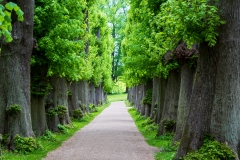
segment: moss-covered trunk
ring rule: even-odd
[[[190,102],[192,91],[193,82],[194,74],[195,73],[193,68],[191,68],[187,62],[184,62],[180,67],[181,80],[180,87],[180,91],[178,105],[178,109],[176,125],[176,131],[174,137],[173,142],[178,141],[181,139],[183,128],[187,117],[189,112],[190,106]]]
[[[58,77],[58,79],[55,90],[55,95],[56,93],[54,101],[56,101],[56,106],[58,110],[57,113],[58,111],[58,115],[60,123],[60,124],[64,125],[69,124],[71,124],[71,122],[68,109],[68,87],[66,78],[62,78]],[[64,107],[68,110],[66,112],[62,113],[60,108],[59,108],[60,106]]]
[[[161,118],[161,122],[159,124],[158,135],[161,135],[167,132],[174,132],[175,130],[175,125],[177,118],[177,112],[179,96],[180,86],[180,75],[178,71],[177,70],[173,70],[172,72],[171,70],[168,76],[167,87],[164,102],[163,110]]]
[[[52,76],[50,79],[50,83],[53,89],[52,88],[51,92],[47,98],[46,103],[47,121],[49,129],[53,131],[58,131],[58,124],[66,125],[67,124],[71,124],[71,122],[68,109],[68,87],[67,82],[65,78],[61,78],[56,76]]]
[[[31,119],[30,100],[30,59],[32,51],[33,45],[33,17],[34,1],[30,0],[20,1],[22,0],[11,1],[17,3],[24,13],[24,22],[18,22],[16,14],[12,14],[12,33],[13,41],[9,43],[6,43],[2,41],[1,45],[0,62],[0,72],[1,76],[0,81],[0,134],[4,132],[10,136],[8,148],[13,148],[13,139],[16,134],[21,134],[19,135],[25,137],[34,136],[32,129]],[[15,104],[21,107],[21,111],[14,113],[6,113],[6,109],[10,107]]]
[[[47,96],[45,104],[45,108],[47,117],[47,123],[49,130],[53,131],[54,132],[58,131],[58,127],[59,121],[56,111],[56,103],[55,98],[56,100],[55,96],[56,96],[55,92],[56,88],[56,84],[58,83],[58,80],[56,76],[54,76],[50,78],[50,85],[52,86],[52,90],[51,90],[49,95]]]

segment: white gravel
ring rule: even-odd
[[[125,106],[124,102],[114,102],[107,108],[90,123],[79,131],[73,136],[68,140],[63,143],[61,147],[47,154],[46,160],[154,160],[154,153],[158,151],[159,149],[150,146],[146,143],[136,127],[131,117],[127,111],[127,107]]]

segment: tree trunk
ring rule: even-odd
[[[95,87],[94,83],[90,83],[89,86],[89,103],[95,105],[96,105],[96,101],[95,92]]]
[[[159,83],[159,78],[157,77],[153,77],[153,84],[152,99],[152,103],[151,107],[150,116],[151,119],[155,119],[157,110],[157,102],[159,94],[158,94],[160,89],[159,86],[160,86]]]
[[[148,90],[152,89],[151,90],[153,89],[153,81],[151,80],[147,82],[145,86],[144,84],[144,94],[143,98],[145,98],[147,95]],[[150,117],[151,108],[151,104],[144,104],[145,113],[145,117]],[[141,101],[142,103],[142,100]]]
[[[77,109],[80,109],[79,100],[79,94],[78,96],[79,87],[78,82],[74,81],[69,85],[68,98],[68,103],[69,115],[72,116],[72,112]]]
[[[11,2],[17,3],[24,13],[24,22],[19,22],[15,13],[13,13],[12,18],[12,32],[13,42],[9,43],[2,42],[1,46],[0,61],[0,71],[1,75],[0,82],[0,122],[1,120],[0,129],[0,133],[4,133],[8,134],[10,138],[9,141],[8,148],[14,148],[13,144],[14,136],[18,134],[25,137],[34,136],[34,134],[32,130],[30,110],[30,59],[32,51],[33,45],[33,19],[34,1],[30,0],[16,0]],[[6,108],[15,104],[19,105],[22,109],[18,113],[10,114],[6,114]]]
[[[54,131],[52,132],[57,132],[58,130],[59,119],[58,118],[55,112],[56,108],[57,105],[55,100],[56,98],[55,99],[56,93],[55,95],[56,89],[56,85],[58,82],[58,81],[57,77],[54,76],[50,78],[50,83],[53,89],[52,89],[50,93],[46,99],[46,100],[45,104],[46,102],[45,108],[47,116],[47,123],[49,130]]]
[[[89,99],[90,95],[89,94],[90,91],[88,82],[86,81],[79,81],[78,84],[78,102],[80,106],[80,107],[84,113],[90,112],[89,111],[89,104],[91,103]]]
[[[60,123],[60,124],[64,125],[69,124],[71,124],[71,122],[68,109],[68,90],[66,78],[59,78],[58,76],[58,83],[56,84],[56,88],[55,92],[56,96],[55,98],[56,103],[56,107],[63,106],[67,108],[67,113],[66,113],[63,115],[58,115]]]
[[[96,97],[95,95],[96,99],[96,103],[97,105],[101,105],[103,102],[102,89],[102,84],[100,83],[98,87],[95,88],[95,93]]]
[[[156,85],[157,85],[157,107],[155,119],[155,123],[159,124],[160,123],[163,110],[164,102],[167,86],[167,80],[162,77],[161,77],[156,81],[158,81]]]
[[[208,46],[206,42],[200,45],[200,46],[197,70],[196,71],[190,104],[190,109],[188,117],[184,127],[180,144],[178,151],[176,155],[176,160],[186,155],[186,153],[192,150],[197,150],[201,146],[203,142],[203,138],[204,134],[209,133],[210,116],[211,116],[213,98],[214,94],[213,93],[214,84],[215,68],[214,55]]]
[[[43,135],[48,128],[47,123],[46,117],[46,113],[44,104],[44,100],[45,96],[41,95],[33,95],[32,93],[31,98],[31,112],[32,124],[33,130],[36,136],[40,136]]]
[[[0,146],[2,143],[2,134],[0,134]],[[2,149],[1,148],[3,147],[0,147],[0,158],[2,155]]]
[[[58,131],[58,129],[57,127],[59,123],[63,125],[70,124],[71,124],[71,121],[69,116],[68,105],[68,91],[67,82],[65,78],[55,77],[57,76],[52,76],[50,82],[53,89],[48,97],[46,102],[47,120],[48,126],[51,131]],[[59,106],[63,106],[67,108],[67,113],[66,113],[62,115],[57,115],[58,110]],[[52,113],[57,113],[55,114],[50,114]]]
[[[168,132],[174,132],[175,130],[176,125],[175,125],[177,118],[177,112],[179,96],[180,86],[180,76],[178,71],[177,70],[173,70],[172,72],[171,70],[168,76],[168,79],[166,92],[164,102],[163,110],[162,114],[161,121],[159,124],[158,135],[160,135],[164,134]],[[172,120],[173,124],[169,124]],[[166,127],[166,123],[168,123],[168,125]]]
[[[49,82],[47,75],[47,71],[48,69],[46,65],[33,65],[35,66],[31,66],[31,112],[32,124],[33,130],[36,136],[40,136],[43,135],[48,128],[47,125],[46,115],[45,106],[45,96],[50,92],[50,88],[47,87]]]
[[[143,95],[144,91],[143,93],[144,88],[144,84],[139,85],[137,86],[138,88],[136,103],[137,109],[140,114],[143,115],[145,114],[145,110],[142,103]]]
[[[239,65],[240,63],[239,59],[240,49],[240,20],[239,22],[240,15],[240,11],[239,7],[240,5],[240,1],[236,0],[232,1],[223,0],[218,2],[219,4],[218,8],[222,19],[226,20],[226,24],[221,26],[219,30],[219,36],[217,44],[214,48],[214,56],[217,57],[218,63],[215,65],[217,66],[215,88],[215,92],[213,104],[213,108],[211,117],[211,121],[210,132],[219,142],[226,143],[235,151],[238,151],[239,138],[237,133],[239,125],[239,119],[238,119],[240,103],[240,84],[239,86],[240,79],[239,75],[240,71]]]
[[[173,142],[179,141],[181,138],[184,125],[189,112],[190,107],[189,105],[191,97],[193,83],[194,73],[194,69],[190,67],[188,63],[186,62],[184,62],[184,63],[180,65],[181,78],[180,89],[179,100],[178,105],[178,109],[176,125],[176,132],[174,136]]]
[[[222,19],[226,20],[226,24],[221,26],[219,29],[219,35],[216,46],[211,48],[204,44],[200,44],[200,55],[197,68],[196,81],[194,84],[191,101],[191,106],[189,116],[185,126],[182,139],[175,159],[182,157],[188,152],[192,150],[197,150],[202,145],[203,139],[203,135],[207,133],[213,135],[218,141],[227,143],[231,148],[237,152],[237,146],[239,142],[238,133],[238,129],[239,99],[240,95],[239,90],[239,72],[240,74],[239,65],[239,45],[240,31],[239,27],[240,23],[239,18],[239,9],[240,1],[235,0],[231,1],[224,0],[218,2],[219,6],[218,5],[220,16]]]

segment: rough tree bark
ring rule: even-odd
[[[84,113],[90,112],[89,111],[89,105],[91,102],[89,100],[89,85],[87,81],[79,81],[78,84],[78,102],[80,106],[80,107]]]
[[[58,77],[57,79],[58,79],[56,84],[55,91],[55,98],[54,100],[56,105],[55,107],[63,106],[67,108],[67,114],[66,112],[63,116],[59,116],[59,118],[60,124],[64,125],[69,124],[71,124],[71,122],[68,109],[68,87],[66,78],[62,78]]]
[[[141,101],[143,98],[143,90],[144,86],[145,85],[141,84],[136,87],[138,88],[137,91],[136,103],[137,111],[142,115],[144,115],[145,110],[144,109],[143,105]]]
[[[96,103],[98,105],[104,104],[103,103],[103,97],[102,92],[103,94],[102,89],[102,83],[100,83],[98,87],[95,88]]]
[[[159,127],[157,135],[161,135],[167,132],[174,132],[175,130],[175,124],[171,125],[173,126],[164,127],[164,121],[171,121],[176,122],[177,118],[177,112],[179,95],[180,87],[180,76],[178,71],[177,70],[173,70],[172,72],[171,70],[168,76],[167,87],[164,102],[163,110],[161,118],[161,122],[159,123]]]
[[[239,119],[238,119],[240,103],[240,84],[239,86],[240,79],[239,75],[240,71],[239,65],[240,41],[240,20],[239,22],[240,14],[240,1],[238,0],[229,1],[224,0],[218,2],[218,6],[220,15],[222,19],[226,20],[226,24],[221,26],[219,30],[219,35],[218,39],[217,44],[214,48],[213,52],[218,61],[216,65],[217,69],[216,73],[215,92],[213,104],[213,108],[211,117],[211,121],[210,132],[218,141],[223,142],[227,142],[230,147],[235,151],[239,151],[238,147],[239,141],[238,133],[237,133],[239,125]]]
[[[165,79],[162,77],[160,77],[156,82],[158,92],[157,90],[157,106],[156,115],[154,119],[156,121],[154,122],[158,124],[160,123],[163,110],[164,102],[167,86],[167,79]]]
[[[173,142],[179,141],[181,138],[184,125],[189,112],[190,107],[189,105],[191,97],[193,83],[194,73],[194,69],[190,67],[188,63],[186,62],[183,63],[185,64],[181,64],[180,67],[181,76],[180,91],[178,105],[178,109],[176,125],[176,131],[173,140]]]
[[[30,110],[30,59],[32,51],[33,45],[33,22],[34,0],[11,0],[14,2],[21,8],[24,13],[24,22],[19,22],[15,13],[13,13],[12,18],[12,33],[13,41],[10,43],[1,42],[0,65],[0,71],[1,75],[0,82],[0,122],[0,133],[5,133],[9,135],[8,147],[9,149],[14,148],[13,144],[14,136],[18,134],[25,137],[34,136],[34,134],[32,130]],[[6,108],[16,104],[21,107],[21,112],[11,115],[6,113]]]
[[[89,86],[89,104],[91,104],[96,105],[96,101],[95,92],[95,87],[94,83],[90,83]]]
[[[145,84],[147,85],[144,85],[143,98],[145,98],[147,94],[147,92],[149,89],[153,89],[153,82],[154,81],[150,80]],[[143,107],[145,111],[144,115],[145,113],[145,117],[150,117],[151,108],[151,104],[144,104]],[[141,101],[142,103],[142,100]]]
[[[74,81],[70,84],[69,83],[68,99],[68,103],[69,115],[72,116],[72,112],[75,110],[80,108],[79,103],[79,94],[78,96],[79,92],[78,93],[79,89],[78,86],[79,88],[78,82]]]
[[[236,151],[239,140],[237,127],[238,129],[239,99],[240,95],[239,90],[239,44],[240,32],[239,9],[240,1],[236,0],[232,1],[223,0],[218,2],[219,13],[222,19],[226,20],[226,24],[221,26],[219,29],[219,35],[216,46],[210,48],[205,43],[200,45],[200,52],[198,63],[196,78],[194,85],[190,106],[190,113],[184,128],[183,135],[177,154],[175,158],[178,159],[182,157],[192,150],[196,150],[203,144],[203,137],[205,133],[212,134],[219,142],[226,142],[232,149]]]
[[[158,80],[159,80],[158,77],[153,77],[153,85],[152,98],[152,102],[151,106],[150,117],[151,119],[155,119],[156,116],[157,106],[158,93],[160,89],[159,87]]]
[[[180,67],[180,72],[181,76],[179,100],[178,105],[178,109],[176,125],[176,131],[173,139],[173,143],[180,140],[181,138],[184,125],[189,112],[190,106],[190,101],[192,92],[193,80],[195,71],[194,67],[189,64],[196,64],[196,58],[193,58],[193,55],[197,55],[198,50],[197,45],[195,45],[190,49],[188,49],[186,44],[182,41],[176,48],[174,51],[174,55],[177,59],[178,63]]]

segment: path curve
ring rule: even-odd
[[[79,131],[73,136],[68,140],[63,143],[61,147],[47,154],[46,160],[154,160],[154,154],[158,149],[150,146],[146,143],[136,127],[131,117],[127,111],[127,107],[125,106],[124,102],[112,102],[110,106],[107,108],[90,123]]]

